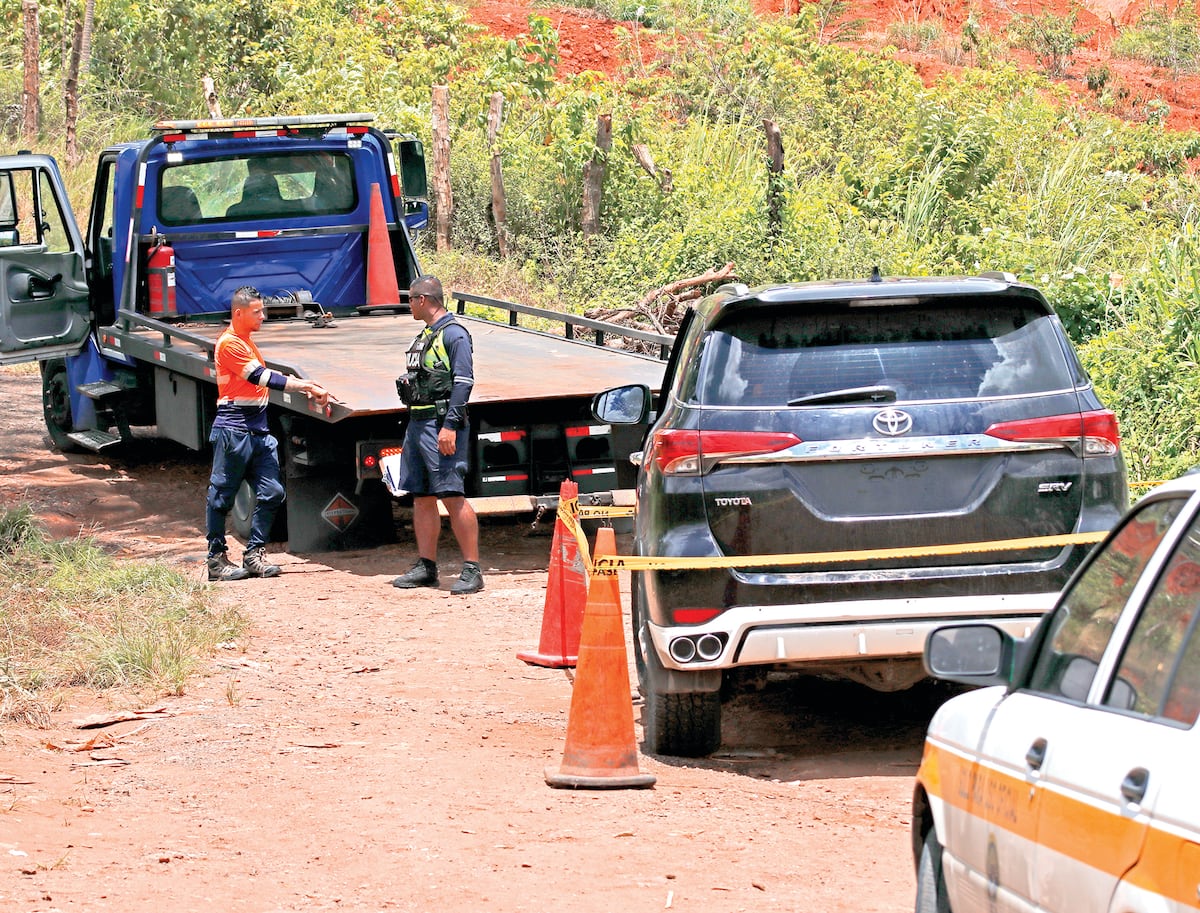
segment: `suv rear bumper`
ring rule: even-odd
[[[664,667],[684,671],[727,669],[753,665],[795,666],[920,657],[930,630],[955,621],[990,622],[1015,637],[1027,637],[1042,617],[1053,605],[1057,592],[987,596],[891,599],[771,606],[736,606],[703,625],[665,626],[646,624],[655,650]],[[671,651],[672,644],[684,637],[696,644],[705,635],[714,635],[722,644],[719,654],[712,656],[714,640],[709,637],[691,660],[683,663],[675,657],[689,649]]]

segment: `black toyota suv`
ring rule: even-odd
[[[721,686],[783,668],[853,680],[885,692],[909,687],[924,677],[921,655],[928,631],[951,620],[988,620],[1019,637],[1029,633],[1092,545],[1015,541],[1108,530],[1127,507],[1127,484],[1116,419],[1101,403],[1043,294],[1003,273],[967,278],[891,278],[749,287],[727,284],[689,311],[681,327],[657,404],[644,386],[622,387],[599,394],[593,407],[599,420],[637,425],[655,408],[639,462],[634,554],[661,557],[789,556],[848,551],[877,553],[740,568],[660,569],[633,573],[633,636],[648,750],[671,755],[704,756],[720,745]]]

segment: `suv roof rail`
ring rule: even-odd
[[[731,282],[729,283],[724,283],[716,289],[716,294],[725,293],[737,297],[743,296],[749,293],[750,289],[745,283],[737,282]]]
[[[165,133],[210,132],[226,132],[250,130],[302,127],[346,126],[352,124],[366,124],[375,121],[375,113],[347,113],[251,118],[234,118],[199,120],[165,120],[157,122],[152,126],[152,131]]]
[[[989,270],[978,273],[981,278],[995,279],[1007,282],[1014,283],[1018,280],[1014,273],[1005,271]]]

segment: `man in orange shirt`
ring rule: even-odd
[[[281,568],[268,562],[264,548],[277,510],[284,500],[276,438],[269,433],[267,412],[269,389],[302,393],[324,407],[330,394],[318,383],[282,374],[267,367],[251,336],[264,322],[264,304],[258,291],[248,285],[235,290],[231,305],[231,324],[217,340],[214,354],[218,391],[217,410],[209,440],[213,446],[213,464],[207,495],[208,580],[213,581],[233,581],[251,577],[278,577]],[[242,481],[252,484],[257,498],[241,567],[230,561],[226,552],[226,520]]]

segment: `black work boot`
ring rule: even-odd
[[[242,580],[250,576],[249,571],[235,564],[229,560],[226,552],[222,551],[214,555],[210,555],[207,559],[208,581],[226,582]]]
[[[459,580],[451,586],[450,593],[457,595],[465,595],[478,592],[484,588],[483,576],[479,565],[474,562],[464,562]]]
[[[436,563],[420,557],[409,571],[395,578],[391,583],[398,588],[436,587],[438,583],[438,573]]]
[[[269,563],[266,555],[265,546],[260,546],[246,551],[243,557],[243,567],[250,576],[268,578],[279,576],[281,570],[279,566]]]

